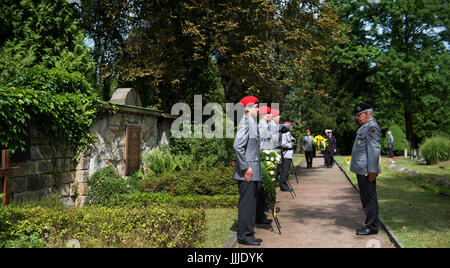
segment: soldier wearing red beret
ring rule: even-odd
[[[246,96],[239,103],[245,106],[245,113],[239,123],[233,146],[237,159],[235,169],[234,179],[238,181],[238,186],[240,195],[238,207],[237,239],[239,243],[249,245],[260,245],[262,240],[255,238],[254,233],[256,209],[256,193],[261,186],[260,145],[260,139],[256,119],[258,111],[258,98],[251,96]]]

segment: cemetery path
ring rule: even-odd
[[[297,168],[298,184],[293,174],[290,179],[291,184],[296,194],[295,200],[289,192],[277,192],[277,204],[281,209],[277,216],[281,226],[281,233],[280,235],[274,221],[271,225],[261,225],[257,224],[255,229],[256,237],[263,240],[260,246],[253,248],[338,248],[393,247],[386,232],[381,227],[377,235],[361,236],[356,235],[356,229],[363,227],[365,217],[359,195],[336,164],[331,168],[323,167],[323,158],[315,157],[313,163],[313,168],[307,170],[305,162]],[[254,246],[244,246],[237,243],[237,247],[246,248],[251,248]],[[268,218],[273,219],[272,214],[267,212]]]

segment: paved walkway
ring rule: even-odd
[[[313,168],[307,170],[305,161],[301,168],[297,168],[298,185],[293,175],[290,181],[296,193],[296,197],[294,200],[289,192],[278,192],[277,200],[281,210],[278,216],[281,226],[281,236],[274,222],[270,225],[257,225],[255,229],[256,237],[263,239],[262,244],[255,248],[349,248],[382,247],[394,247],[382,228],[377,235],[365,236],[356,236],[355,231],[363,226],[365,218],[360,199],[359,194],[348,181],[346,177],[336,164],[331,168],[323,167],[323,158],[318,157],[313,160]],[[238,244],[238,247],[247,248],[251,246],[243,246]],[[269,212],[268,218],[272,218]]]

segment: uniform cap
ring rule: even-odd
[[[287,124],[291,126],[292,126],[292,123],[290,122],[286,122],[283,124]]]
[[[354,114],[356,114],[366,110],[374,108],[369,104],[367,103],[362,103],[364,104],[360,104],[355,107]]]
[[[310,130],[306,130],[306,133],[310,133]]]
[[[252,96],[247,96],[243,98],[238,102],[244,106],[251,105],[249,104],[254,104],[258,103],[258,99],[256,97]]]
[[[271,114],[272,116],[276,116],[280,115],[280,111],[277,109],[271,109]]]
[[[261,106],[263,107],[259,107],[259,109],[258,114],[263,115],[271,113],[271,111],[270,107],[266,106]]]

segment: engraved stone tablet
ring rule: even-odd
[[[125,175],[127,176],[138,170],[140,166],[140,134],[141,130],[140,126],[127,125],[126,127],[126,131],[125,154]]]

